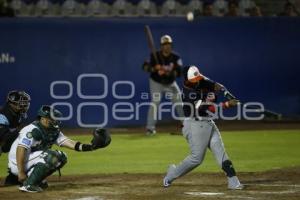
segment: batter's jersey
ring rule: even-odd
[[[215,82],[206,78],[202,79],[197,85],[193,87],[189,87],[184,84],[184,86],[182,92],[182,97],[184,105],[183,108],[185,117],[189,118],[190,117],[208,117],[209,115],[208,110],[211,105],[208,105],[215,102],[216,102],[215,86]]]
[[[156,62],[152,53],[150,57],[150,65],[151,67],[155,67],[156,64],[159,64],[163,67],[165,71],[170,72],[164,75],[160,75],[159,76],[158,71],[152,71],[150,75],[151,79],[159,83],[163,84],[168,85],[174,82],[177,77],[181,76],[182,61],[179,55],[173,52],[167,57],[164,56],[161,51],[157,51],[156,53],[158,60],[159,63],[156,63]],[[174,73],[175,71],[176,73],[176,74]]]
[[[16,163],[16,151],[18,146],[25,147],[23,148],[27,149],[25,159],[25,163],[28,162],[29,155],[36,150],[43,150],[42,148],[38,148],[45,142],[41,137],[35,137],[33,133],[36,131],[42,131],[41,133],[46,134],[48,133],[44,132],[35,124],[30,124],[22,129],[18,137],[14,142],[11,147],[9,154],[9,158],[10,162]],[[48,144],[51,146],[53,144],[60,146],[68,139],[62,132],[59,132],[55,140],[51,141],[52,144]]]

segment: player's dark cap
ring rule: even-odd
[[[29,94],[28,94],[24,91],[12,90],[14,91],[10,91],[7,96],[7,103],[14,107],[21,112],[27,112],[30,106],[30,103],[31,99]]]

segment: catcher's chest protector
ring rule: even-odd
[[[41,127],[38,123],[35,123],[35,125],[40,129],[34,129],[32,133],[32,135],[35,140],[40,141],[40,143],[33,147],[32,150],[32,151],[45,150],[50,149],[52,146],[56,141],[59,136],[60,131],[58,130],[60,129],[52,130],[46,130]]]

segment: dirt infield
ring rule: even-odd
[[[42,193],[36,194],[23,193],[18,191],[16,186],[6,187],[0,187],[0,199],[7,200],[22,200],[26,199],[37,200],[109,200],[115,200],[120,199],[124,200],[147,199],[173,199],[197,199],[218,200],[229,199],[278,200],[300,200],[300,167],[296,168],[254,173],[240,173],[240,180],[245,184],[246,188],[241,191],[230,191],[226,189],[226,180],[222,173],[207,173],[203,174],[197,173],[188,175],[174,182],[170,188],[163,188],[161,185],[163,175],[159,174],[127,174],[105,175],[71,176],[63,176],[59,181],[57,176],[50,177],[49,183],[50,187]]]

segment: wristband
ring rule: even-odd
[[[92,145],[90,144],[82,144],[82,151],[92,151],[93,149]]]
[[[73,148],[77,151],[92,151],[93,149],[92,145],[90,144],[83,144],[79,142],[78,141],[75,145],[75,148]]]
[[[75,145],[75,149],[74,147],[75,151],[82,151],[80,149],[81,143],[79,142],[78,141]]]

